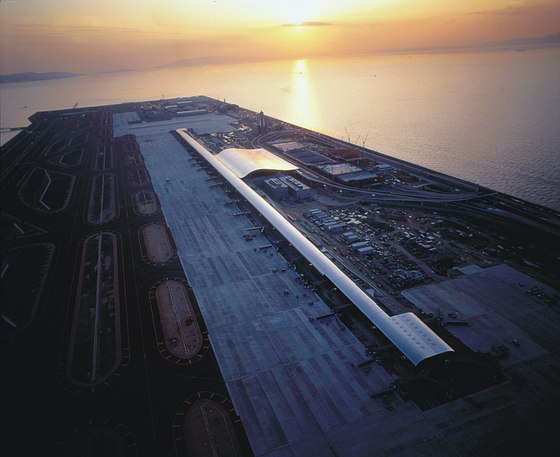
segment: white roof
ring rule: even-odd
[[[258,170],[266,170],[289,171],[297,170],[297,167],[266,150],[262,148],[258,149],[247,149],[232,148],[221,151],[216,157],[222,162],[240,178],[244,178],[251,173]]]
[[[415,315],[411,313],[406,313],[394,316],[389,316],[364,292],[294,226],[254,191],[234,172],[220,160],[201,145],[182,129],[176,131],[197,151],[245,198],[322,274],[326,276],[352,303],[356,305],[389,340],[415,365],[419,364],[422,360],[443,353],[454,350],[438,336]]]

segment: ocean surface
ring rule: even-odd
[[[554,209],[560,210],[560,48],[538,50],[448,54],[376,56],[364,58],[324,59],[194,67],[86,75],[76,78],[0,85],[1,127],[28,126],[28,117],[37,111],[72,108],[75,103],[80,107],[183,96],[204,95],[220,99],[339,138]],[[11,134],[2,134],[3,143]]]

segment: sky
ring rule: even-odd
[[[388,50],[449,46],[468,46],[514,38],[537,37],[560,32],[560,0],[94,0],[0,0],[0,73],[63,71],[87,73],[125,69],[147,69],[184,60],[212,56],[238,62],[260,60],[295,59],[331,56],[366,55]]]

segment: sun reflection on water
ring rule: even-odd
[[[318,128],[319,121],[319,117],[315,110],[313,98],[313,91],[312,79],[310,76],[310,69],[306,60],[298,60],[294,62],[294,67],[292,83],[292,95],[293,93],[292,108],[293,112],[292,117],[298,125],[310,128]]]

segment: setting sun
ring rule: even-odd
[[[305,1],[292,0],[277,4],[278,14],[279,18],[282,19],[283,23],[290,24],[301,25],[302,23],[315,21],[319,20],[323,8],[326,2],[321,0],[313,0]]]
[[[4,368],[2,410],[5,416],[3,447],[18,456],[299,457],[560,456],[555,421],[560,399],[560,0],[0,0],[0,363]]]
[[[476,46],[482,43],[519,38],[537,37],[557,33],[560,4],[555,0],[543,0],[536,4],[530,0],[514,2],[507,0],[473,0],[469,3],[440,0],[344,0],[207,0],[198,2],[139,0],[124,0],[118,2],[83,0],[77,3],[69,0],[60,0],[55,3],[45,0],[30,0],[26,2],[0,2],[0,48],[3,72],[69,70],[85,72],[112,70],[122,68],[140,69],[186,61],[221,62],[311,58],[322,56],[361,55],[406,49],[419,48]]]

